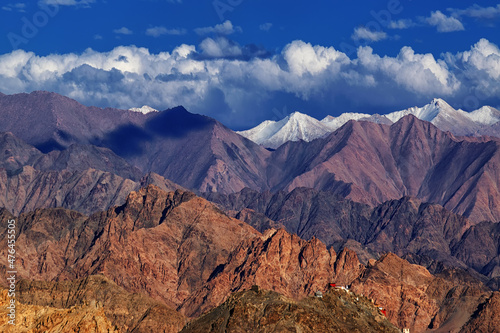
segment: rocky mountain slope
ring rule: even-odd
[[[190,114],[182,106],[160,112],[150,112],[146,114],[129,110],[105,109],[84,106],[73,100],[54,93],[38,91],[30,94],[0,95],[0,113],[4,121],[0,122],[0,131],[11,132],[17,137],[44,152],[63,150],[74,144],[107,147],[144,173],[155,172],[188,188],[209,191],[233,192],[248,186],[259,188],[265,187],[265,176],[262,172],[265,168],[264,160],[270,154],[267,150],[233,132],[214,120],[205,116]]]
[[[94,309],[119,332],[141,332],[145,333],[166,332],[178,332],[186,324],[186,319],[174,310],[169,308],[162,303],[142,294],[131,294],[102,275],[92,275],[78,280],[55,282],[22,280],[17,285],[18,293],[17,300],[25,307],[48,307],[61,312],[71,310],[78,313],[85,309]],[[84,332],[94,332],[94,330],[86,330],[80,327]],[[81,325],[76,321],[75,324]]]
[[[192,193],[179,191],[167,193],[152,185],[139,192],[132,192],[124,205],[87,217],[79,213],[62,209],[39,209],[34,212],[20,215],[17,221],[18,231],[17,245],[19,257],[24,259],[17,267],[19,277],[39,280],[72,279],[99,273],[104,275],[131,292],[143,292],[175,308],[209,278],[214,268],[223,263],[235,245],[243,239],[259,233],[241,221],[231,219],[203,199],[195,197]],[[3,247],[0,251],[5,254],[7,249]],[[7,236],[2,230],[2,238]],[[4,209],[3,215],[9,216]]]
[[[492,293],[475,281],[462,280],[460,275],[453,275],[445,277],[431,275],[424,267],[411,264],[393,254],[388,254],[369,266],[366,271],[351,284],[351,290],[358,294],[362,294],[371,298],[377,303],[387,309],[387,317],[392,323],[401,328],[409,328],[413,332],[422,332],[428,329],[439,329],[444,332],[456,332],[465,325],[478,308]]]
[[[372,260],[367,267],[361,264],[353,251],[345,249],[338,254],[316,239],[304,240],[283,230],[272,230],[262,234],[244,223],[229,217],[206,200],[185,191],[165,192],[150,184],[147,188],[130,194],[124,205],[88,217],[80,213],[63,209],[41,209],[20,215],[16,220],[17,230],[16,251],[20,260],[16,261],[18,277],[52,282],[24,282],[17,285],[25,304],[62,309],[83,305],[94,298],[105,306],[102,313],[114,324],[121,320],[132,326],[121,314],[127,311],[145,311],[156,319],[168,314],[168,310],[149,311],[145,305],[138,308],[134,296],[122,298],[113,286],[114,282],[129,293],[143,293],[189,317],[195,317],[223,303],[232,293],[248,289],[257,284],[297,301],[319,290],[326,291],[329,284],[348,285],[359,294],[371,298],[387,309],[388,317],[394,325],[412,325],[420,332],[427,328],[443,327],[455,317],[458,308],[467,310],[460,317],[464,324],[478,314],[492,294],[480,281],[460,270],[443,270],[437,275],[432,275],[423,267],[410,264],[394,255],[384,256],[376,262]],[[5,224],[0,231],[0,275],[5,277],[6,260]],[[0,213],[1,220],[13,218],[4,208]],[[88,277],[96,274],[103,275],[106,279],[100,278]],[[126,315],[127,320],[140,317]],[[148,319],[144,325],[154,325]]]
[[[471,319],[461,328],[460,333],[488,333],[486,332],[496,333],[500,332],[500,319],[498,315],[500,308],[500,292],[495,292],[483,303],[478,307],[476,311],[473,315]]]
[[[74,144],[62,151],[55,150],[45,154],[34,147],[21,140],[9,132],[0,133],[0,149],[3,153],[0,162],[0,168],[5,169],[8,174],[13,175],[20,172],[23,167],[28,166],[40,171],[60,171],[64,170],[73,171],[83,171],[91,168],[115,174],[121,177],[137,181],[143,176],[140,170],[132,166],[108,148],[99,147],[90,145],[82,145]]]
[[[255,287],[249,291],[239,292],[233,295],[223,304],[187,325],[181,332],[186,333],[231,332],[323,332],[401,332],[398,328],[394,326],[380,313],[378,308],[365,298],[360,298],[343,291],[331,290],[324,294],[322,298],[310,297],[297,301],[283,296],[275,292],[264,290]]]
[[[109,149],[90,145],[80,145],[74,144],[62,151],[55,150],[45,154],[34,147],[17,138],[11,133],[1,133],[0,138],[0,149],[3,153],[0,163],[0,205],[16,215],[22,212],[29,212],[39,208],[51,208],[60,207],[76,210],[86,214],[102,211],[114,206],[123,204],[129,193],[149,184],[154,184],[165,190],[174,190],[182,187],[158,175],[151,173],[143,177],[141,172]]]
[[[214,272],[210,280],[199,290],[188,298],[183,306],[190,317],[197,316],[209,309],[222,303],[233,291],[249,289],[253,285],[258,285],[266,289],[271,289],[298,300],[319,290],[323,290],[332,280],[340,284],[347,284],[360,274],[364,267],[359,262],[355,253],[347,249],[338,255],[332,248],[327,249],[325,245],[316,239],[305,241],[282,230],[270,230],[262,236],[249,239],[241,243],[233,250],[226,263]]]
[[[475,225],[471,220],[451,212],[439,205],[426,203],[408,196],[398,200],[391,200],[374,207],[344,199],[329,192],[322,192],[305,188],[297,188],[289,193],[279,192],[272,194],[268,192],[261,193],[248,189],[229,195],[214,193],[206,193],[205,197],[215,203],[230,215],[248,223],[262,232],[272,227],[282,227],[304,239],[315,237],[338,250],[346,246],[356,251],[364,264],[371,258],[378,258],[382,253],[391,252],[403,257],[411,256],[411,261],[428,266],[438,263],[468,270],[472,269],[483,275],[482,279],[489,280],[492,286],[496,285],[499,271],[498,250],[499,242],[498,223],[482,223]]]
[[[7,308],[10,302],[10,298],[6,289],[0,289],[0,331],[7,333],[27,332],[38,333],[80,332],[113,333],[117,333],[121,332],[106,316],[103,308],[93,304],[83,304],[63,309],[46,306],[32,305],[28,305],[21,303],[17,303],[16,310],[16,320],[15,325],[11,325],[7,316],[9,312]]]
[[[297,187],[307,187],[332,192],[352,199],[356,201],[375,205],[391,199],[398,199],[404,196],[413,196],[427,202],[437,203],[452,211],[466,216],[477,222],[484,220],[496,221],[500,219],[500,212],[496,205],[491,204],[500,200],[500,193],[496,186],[500,179],[495,167],[500,163],[499,140],[483,138],[457,138],[449,133],[442,132],[430,123],[421,121],[410,115],[389,126],[365,122],[357,122],[351,121],[329,136],[309,143],[301,142],[290,142],[283,145],[273,153],[274,164],[268,168],[268,184],[272,190],[284,189],[289,191]]]

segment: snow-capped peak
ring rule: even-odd
[[[251,140],[268,148],[277,148],[287,141],[300,141],[298,140],[310,141],[317,138],[325,136],[331,132],[330,128],[316,119],[300,112],[293,112],[293,113],[279,121],[265,121],[257,126],[246,131],[237,132],[241,135]]]
[[[322,119],[321,122],[328,126],[332,132],[339,128],[346,123],[351,120],[360,120],[364,118],[369,118],[370,116],[369,114],[357,113],[344,113],[337,117],[334,117],[329,115]]]
[[[476,122],[477,123],[485,125],[492,125],[500,121],[500,111],[496,109],[489,106],[484,106],[468,114],[470,119]]]
[[[133,108],[129,109],[130,111],[139,112],[145,114],[147,114],[151,112],[157,112],[159,111],[149,106],[145,105],[140,108]]]
[[[422,120],[432,122],[440,113],[444,113],[451,114],[458,111],[451,107],[448,103],[443,100],[438,98],[434,98],[430,103],[422,107],[413,107],[403,110],[390,113],[385,116],[393,122],[396,122],[403,117],[407,115],[411,114]]]
[[[296,141],[301,140],[308,141],[325,136],[339,128],[350,120],[361,120],[387,124],[393,124],[406,115],[413,115],[421,120],[428,121],[444,131],[449,131],[457,135],[476,135],[482,133],[484,126],[492,125],[500,121],[500,110],[486,106],[472,112],[467,112],[460,109],[455,109],[442,99],[434,98],[430,103],[421,107],[417,106],[383,115],[372,115],[361,113],[344,113],[337,117],[327,116],[320,121],[299,112],[295,112],[279,121],[265,121],[256,127],[246,131],[238,132],[243,136],[268,148],[276,148],[288,141]]]

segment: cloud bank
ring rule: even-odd
[[[108,52],[99,52],[89,49],[80,54],[56,54],[41,56],[20,49],[0,56],[0,91],[7,94],[37,90],[54,91],[75,99],[87,105],[110,106],[128,109],[146,104],[160,110],[182,104],[190,111],[209,115],[236,129],[248,128],[264,119],[278,118],[285,115],[276,114],[272,110],[299,110],[317,117],[351,111],[368,113],[393,111],[400,108],[424,104],[434,97],[444,98],[456,107],[473,109],[486,104],[494,106],[500,105],[500,48],[484,38],[463,52],[442,54],[438,59],[431,54],[418,54],[410,47],[403,47],[396,57],[380,56],[367,46],[359,47],[355,56],[350,57],[331,46],[312,45],[300,40],[291,42],[279,53],[271,55],[254,46],[242,46],[224,37],[204,39],[198,46],[182,44],[170,52],[150,53],[148,49],[132,46],[120,46]]]

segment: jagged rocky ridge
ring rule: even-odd
[[[215,193],[205,193],[205,197],[216,204],[230,215],[248,223],[261,232],[271,227],[282,227],[304,239],[316,237],[329,246],[333,246],[338,250],[346,246],[356,251],[363,262],[367,263],[370,258],[378,258],[382,253],[391,252],[427,267],[433,271],[439,271],[443,265],[464,269],[482,279],[496,289],[499,277],[500,239],[498,223],[485,222],[477,225],[465,217],[455,214],[436,204],[424,203],[416,198],[406,197],[399,200],[391,200],[372,208],[368,205],[354,202],[328,192],[323,192],[305,188],[297,188],[289,193],[279,192],[272,194],[268,192],[261,193],[247,189],[234,194],[226,195]]]
[[[364,266],[353,251],[345,249],[338,254],[316,239],[304,240],[283,230],[271,230],[263,234],[240,221],[230,218],[210,203],[189,192],[179,191],[167,193],[150,184],[147,188],[130,194],[125,204],[88,217],[76,212],[63,209],[41,209],[17,217],[17,247],[20,260],[17,264],[19,278],[54,281],[50,283],[25,282],[17,287],[25,292],[22,297],[29,305],[57,306],[70,307],[79,302],[95,298],[98,293],[90,282],[76,282],[88,291],[73,293],[70,280],[83,279],[94,274],[103,275],[129,292],[143,293],[192,318],[223,303],[232,293],[245,290],[256,284],[278,292],[291,299],[298,300],[318,290],[326,291],[330,282],[349,286],[358,293],[370,297],[387,309],[389,318],[394,325],[413,325],[419,332],[428,327],[439,327],[452,317],[457,308],[466,307],[471,314],[466,318],[472,319],[479,315],[488,316],[482,309],[493,294],[480,281],[460,270],[446,270],[435,276],[421,266],[413,265],[391,254]],[[0,258],[6,258],[5,230],[0,230]],[[401,302],[409,302],[413,308],[410,312],[401,310]],[[12,217],[4,208],[0,213],[2,221]],[[6,259],[1,259],[1,275],[5,276]],[[50,290],[63,292],[59,296],[47,294]],[[431,292],[431,285],[437,285],[436,292]],[[114,310],[103,309],[105,316]],[[403,266],[405,279],[400,277]],[[404,293],[396,292],[402,286]],[[70,300],[62,305],[61,300]],[[110,322],[117,323],[112,317]]]

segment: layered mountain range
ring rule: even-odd
[[[307,322],[304,332],[317,332],[322,324],[310,318],[325,316],[324,307],[338,313],[353,313],[336,324],[340,327],[392,327],[376,307],[383,306],[387,311],[387,318],[397,327],[408,327],[418,333],[430,328],[446,327],[453,323],[462,329],[468,327],[470,321],[482,316],[489,322],[495,319],[487,314],[497,306],[491,302],[495,295],[483,283],[463,271],[448,268],[435,275],[421,266],[411,264],[393,254],[386,255],[365,265],[360,263],[355,252],[345,249],[338,253],[315,238],[306,241],[284,230],[271,229],[262,234],[245,223],[227,216],[209,202],[186,191],[166,192],[152,185],[129,195],[125,204],[88,217],[76,212],[63,209],[42,209],[16,217],[17,256],[23,259],[16,262],[19,279],[25,279],[17,284],[22,313],[34,317],[25,324],[56,324],[72,313],[71,324],[88,323],[82,318],[96,318],[89,322],[105,327],[115,327],[118,331],[159,332],[169,327],[174,331],[185,325],[185,316],[192,318],[212,309],[207,315],[185,327],[186,332],[202,331],[208,322],[225,323],[251,331],[257,317],[265,331],[275,330],[278,318],[288,318],[281,325],[292,326]],[[226,314],[253,308],[255,303],[264,304],[266,311],[253,313],[248,319],[238,316],[228,322]],[[0,269],[5,277],[7,248],[5,226],[1,226]],[[341,290],[327,293],[330,283],[350,286],[353,293]],[[317,291],[326,292],[324,300],[303,300]],[[231,293],[257,289],[257,296],[237,294],[228,299]],[[35,315],[40,307],[50,307],[43,318]],[[5,209],[0,212],[2,220],[13,218]],[[260,287],[283,295],[260,291]],[[288,307],[296,303],[298,308]]]
[[[452,211],[469,217],[473,222],[500,220],[499,174],[495,171],[500,163],[498,152],[499,139],[492,137],[457,137],[411,115],[406,115],[391,125],[362,121],[350,121],[326,137],[307,142],[288,142],[272,152],[237,134],[211,118],[192,114],[180,107],[160,112],[141,113],[132,111],[86,107],[72,100],[53,93],[35,92],[30,94],[8,95],[0,96],[0,109],[5,120],[0,123],[0,130],[8,132],[42,152],[56,155],[55,150],[65,151],[72,145],[84,146],[96,152],[105,148],[122,158],[119,163],[115,156],[99,168],[120,175],[137,179],[139,174],[155,173],[188,189],[204,192],[234,193],[246,187],[260,191],[290,191],[298,187],[307,187],[332,192],[357,201],[373,205],[405,196],[414,196],[426,202],[437,203]],[[35,170],[47,170],[47,164],[35,164]],[[101,156],[95,156],[96,162],[103,164]],[[24,155],[23,150],[9,154]],[[60,168],[61,161],[50,170]]]
[[[439,272],[442,264],[467,270],[472,274],[495,288],[500,278],[499,223],[484,222],[477,225],[465,217],[451,212],[439,205],[426,203],[414,198],[408,197],[389,201],[374,207],[344,199],[329,192],[322,192],[305,188],[298,188],[291,192],[261,193],[247,189],[235,194],[227,195],[212,193],[205,193],[206,198],[215,203],[229,214],[251,225],[262,232],[270,228],[284,228],[304,239],[316,237],[328,246],[332,246],[338,251],[347,246],[356,251],[364,264],[368,263],[369,259],[378,258],[384,253],[391,252],[425,266],[433,272]]]
[[[398,328],[408,327],[417,332],[433,329],[467,332],[494,326],[499,301],[496,291],[500,285],[500,244],[499,139],[489,136],[458,137],[445,128],[448,107],[439,99],[429,105],[384,116],[342,115],[339,119],[327,118],[318,132],[308,118],[298,113],[270,129],[291,129],[302,134],[300,142],[282,132],[281,138],[288,141],[272,151],[242,136],[210,118],[190,113],[181,107],[158,112],[147,107],[131,110],[105,109],[84,106],[71,99],[48,92],[0,96],[0,220],[16,219],[16,249],[20,296],[20,315],[27,330],[54,332],[62,329],[127,332],[200,331],[243,328],[253,332],[257,321],[264,332],[285,328],[313,332],[340,324],[326,315],[331,312],[347,314],[337,329],[394,330],[375,304],[385,307],[388,320]],[[466,116],[493,132],[496,109],[486,107]],[[0,274],[5,277],[7,262],[6,224],[0,226]],[[351,286],[351,292],[327,289],[331,283]],[[1,291],[0,308],[6,311],[6,290]],[[326,292],[324,299],[310,298],[317,291]],[[323,324],[313,318],[324,318]]]

